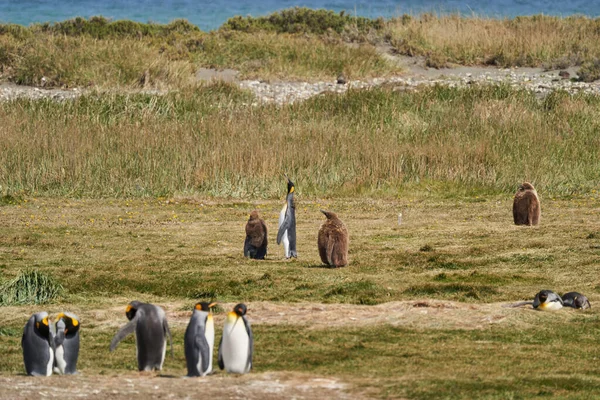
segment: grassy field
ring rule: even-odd
[[[471,16],[425,14],[412,16],[408,15],[387,20],[359,18],[324,10],[291,9],[260,18],[232,18],[216,31],[204,32],[185,21],[178,20],[166,25],[137,23],[130,21],[110,21],[102,17],[70,20],[52,24],[39,24],[26,27],[15,25],[0,25],[0,78],[22,84],[40,86],[44,77],[46,86],[109,88],[140,88],[179,89],[197,86],[194,74],[198,68],[232,68],[239,70],[242,78],[264,79],[334,80],[341,72],[351,79],[362,79],[403,73],[401,66],[386,59],[382,52],[424,57],[426,65],[436,68],[455,65],[533,66],[551,68],[582,67],[578,77],[589,82],[600,78],[598,19],[576,16],[561,18],[540,15],[510,19],[494,19]]]
[[[3,306],[0,339],[3,376],[22,372],[20,337],[23,324],[34,310],[72,310],[82,318],[81,378],[135,372],[134,340],[128,339],[115,353],[108,353],[109,339],[125,321],[123,309],[132,298],[164,305],[174,330],[176,358],[167,360],[163,374],[184,375],[182,339],[192,305],[198,299],[218,299],[226,309],[239,300],[247,303],[256,338],[255,373],[292,372],[339,379],[348,384],[350,393],[389,398],[531,398],[536,397],[587,398],[599,395],[597,355],[599,317],[595,305],[600,298],[597,268],[600,257],[600,202],[598,196],[553,201],[540,189],[543,210],[541,227],[514,227],[511,218],[511,194],[445,200],[429,196],[374,200],[368,198],[324,199],[303,196],[298,181],[298,261],[282,260],[282,249],[273,243],[280,200],[235,201],[210,198],[190,198],[110,200],[67,200],[59,198],[28,198],[18,203],[0,207],[0,270],[5,280],[28,268],[37,268],[63,284],[64,292],[57,300],[42,306]],[[320,267],[315,235],[322,220],[320,208],[336,210],[351,231],[350,267],[332,270]],[[589,297],[594,308],[584,313],[567,309],[552,313],[502,308],[501,303],[530,299],[544,287],[561,293],[578,289]],[[258,208],[270,227],[269,257],[264,263],[242,258],[243,226],[250,210]],[[397,223],[397,212],[403,212],[403,225]],[[217,313],[217,327],[225,314]]]

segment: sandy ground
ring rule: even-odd
[[[241,376],[220,374],[202,378],[188,378],[147,373],[130,373],[113,376],[87,376],[83,375],[67,376],[36,377],[20,376],[0,377],[0,399],[82,398],[97,399],[196,399],[203,398],[224,399],[263,399],[267,400],[278,399],[362,399],[367,398],[356,393],[349,394],[346,390],[348,385],[330,378],[320,378],[303,374],[277,373],[250,374]]]

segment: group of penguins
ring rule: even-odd
[[[53,372],[59,374],[76,374],[80,343],[80,321],[74,314],[66,312],[59,313],[53,326],[49,321],[48,312],[40,312],[33,315],[25,325],[22,340],[23,355],[26,373],[33,376],[50,376]],[[130,334],[135,333],[137,359],[139,371],[148,371],[161,370],[166,354],[168,337],[173,357],[173,348],[171,335],[164,310],[160,307],[153,304],[132,301],[126,308],[125,314],[129,322],[116,333],[109,346],[112,353],[120,342]],[[253,336],[250,324],[246,316],[247,308],[245,304],[239,303],[227,314],[218,351],[218,367],[230,373],[243,374],[248,373],[252,367],[253,345]],[[212,367],[215,329],[211,309],[217,303],[199,302],[195,306],[184,336],[184,347],[188,377],[206,376],[212,372]]]
[[[28,375],[50,376],[53,372],[66,375],[75,373],[79,350],[79,319],[73,313],[63,312],[56,317],[55,326],[49,323],[47,311],[33,314],[25,326],[22,341],[24,364]],[[138,367],[140,371],[161,370],[167,349],[167,337],[170,342],[173,356],[171,336],[164,310],[160,307],[152,304],[133,301],[126,307],[126,317],[130,321],[117,332],[110,344],[110,351],[115,350],[120,341],[135,332]],[[253,339],[251,327],[246,315],[247,307],[240,302],[227,315],[218,351],[218,366],[228,372],[242,374],[247,373],[252,369]],[[199,302],[195,306],[184,337],[184,345],[188,376],[204,376],[212,372],[212,362],[215,330],[211,309],[217,303]],[[320,229],[318,235],[319,255],[324,264],[334,267],[342,267],[348,265],[348,231],[335,213],[321,210],[327,219]],[[285,258],[296,257],[295,184],[286,176],[288,188],[286,202],[280,214],[277,244],[283,243]],[[513,216],[515,225],[538,225],[541,213],[540,202],[536,191],[531,183],[525,182],[519,186],[513,202]],[[570,292],[560,296],[551,290],[541,290],[535,297],[533,302],[523,302],[510,305],[514,307],[530,304],[537,310],[557,310],[565,306],[581,309],[591,308],[588,298],[577,292]],[[265,259],[268,242],[266,224],[258,215],[257,211],[252,211],[246,226],[246,237],[244,245],[244,256],[255,259]]]
[[[331,267],[345,267],[348,263],[348,248],[349,238],[347,228],[334,212],[321,210],[326,218],[318,233],[318,248],[320,257],[323,263]],[[296,237],[295,198],[294,200],[295,186],[286,174],[288,189],[285,203],[280,213],[277,237],[277,245],[283,243],[285,258],[297,258]],[[246,234],[244,245],[244,256],[253,259],[264,259],[267,254],[268,238],[266,222],[258,216],[258,212],[254,209],[251,213],[245,228]]]

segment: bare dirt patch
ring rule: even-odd
[[[350,394],[346,392],[348,385],[335,379],[318,377],[305,374],[275,373],[250,374],[242,376],[218,374],[202,378],[188,378],[150,373],[129,373],[111,376],[86,376],[81,374],[73,376],[32,377],[22,376],[0,377],[0,399],[28,399],[53,398],[132,399],[162,399],[173,398],[182,399],[207,398],[230,399],[315,399],[319,398],[360,399],[365,397],[356,393]]]

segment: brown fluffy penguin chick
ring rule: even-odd
[[[245,228],[246,233],[246,237],[244,245],[244,256],[254,259],[264,259],[267,253],[267,246],[268,242],[267,233],[267,227],[263,219],[259,217],[258,212],[255,210],[250,213],[250,216]]]
[[[348,265],[348,245],[349,241],[348,232],[345,226],[335,213],[327,211],[321,210],[327,219],[322,225],[318,234],[318,245],[320,257],[323,263],[333,267],[342,267]]]
[[[536,191],[532,184],[528,182],[525,182],[519,186],[517,193],[515,195],[513,205],[513,211],[514,223],[517,225],[538,225],[541,213],[541,209],[539,199]]]

